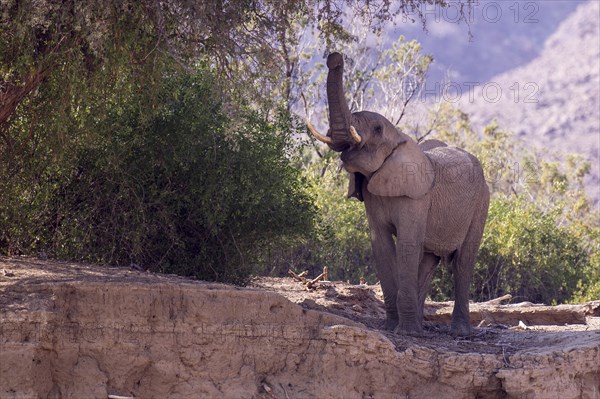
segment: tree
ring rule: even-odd
[[[175,189],[168,185],[164,194],[146,197],[145,184],[156,189],[158,182],[173,181],[189,163],[183,154],[193,149],[201,152],[190,137],[195,133],[209,139],[221,138],[220,154],[239,160],[225,163],[230,174],[249,165],[241,161],[258,160],[258,171],[283,170],[282,186],[273,189],[277,196],[250,197],[255,201],[266,201],[289,216],[288,224],[307,222],[302,214],[292,211],[298,202],[286,202],[286,198],[302,200],[302,179],[287,170],[295,149],[289,144],[272,147],[269,154],[259,152],[260,136],[277,136],[281,131],[295,132],[288,118],[298,83],[296,72],[300,61],[295,51],[301,29],[315,29],[329,48],[348,37],[345,25],[348,15],[356,15],[376,30],[400,13],[411,13],[423,21],[418,7],[429,0],[378,1],[320,0],[292,1],[258,0],[225,2],[218,0],[199,2],[187,0],[157,1],[107,1],[6,0],[0,6],[0,246],[3,253],[31,253],[45,250],[70,258],[127,262],[126,254],[159,269],[160,259],[146,251],[150,230],[157,228],[148,216],[158,209],[171,237],[180,237],[169,229],[177,224],[167,202]],[[165,83],[182,73],[194,76],[199,70],[214,73],[212,96],[230,125],[226,135],[224,125],[204,125],[197,131],[188,126],[172,135],[168,129],[159,130],[160,115],[166,110],[165,97],[173,105],[182,104],[181,99],[165,95]],[[244,237],[221,232],[213,235],[225,254],[244,253]],[[161,142],[182,163],[154,165]],[[253,227],[249,214],[262,212],[254,207],[247,215],[236,215],[230,202],[227,216]],[[255,235],[272,237],[271,223],[261,224]],[[176,239],[164,241],[179,249],[187,247]],[[200,213],[215,216],[207,201]],[[168,119],[170,129],[180,128],[176,120]],[[179,88],[172,87],[172,95],[186,96]],[[308,204],[297,207],[310,215]],[[243,188],[257,180],[250,175]],[[91,237],[100,239],[94,248]],[[258,251],[269,239],[256,245]],[[127,150],[138,156],[126,157]],[[140,177],[141,185],[130,176]],[[163,253],[174,253],[169,246]]]
[[[223,112],[210,70],[202,69],[195,75],[180,73],[164,79],[152,109],[134,96],[127,101],[113,101],[105,118],[97,118],[89,139],[73,146],[71,158],[56,165],[44,164],[40,175],[19,174],[15,190],[0,194],[0,251],[11,254],[43,252],[52,257],[122,265],[134,264],[145,269],[193,276],[204,279],[243,284],[256,268],[262,266],[268,246],[283,245],[284,240],[304,235],[311,231],[314,209],[305,184],[294,164],[293,127],[285,112],[278,114],[275,124],[256,112],[248,111],[242,120],[231,121]],[[25,177],[25,184],[17,184]]]
[[[207,57],[220,71],[236,79],[242,73],[248,74],[247,78],[259,79],[264,94],[275,85],[292,79],[296,62],[292,47],[298,42],[298,26],[314,26],[319,30],[326,42],[331,44],[334,39],[345,37],[343,23],[346,10],[360,17],[375,30],[401,13],[411,14],[424,21],[420,8],[428,0],[380,1],[367,1],[356,4],[347,0],[319,0],[291,1],[259,0],[226,2],[215,0],[199,2],[187,0],[173,0],[162,2],[144,0],[135,2],[111,0],[100,3],[86,0],[82,1],[13,1],[2,2],[0,10],[0,66],[2,93],[0,112],[0,126],[4,131],[7,121],[21,103],[46,82],[50,75],[59,74],[63,79],[63,91],[69,91],[71,86],[88,87],[97,73],[122,69],[137,71],[139,80],[150,72],[157,73],[157,66],[164,57],[177,61],[183,68],[190,68],[199,57]],[[290,87],[289,81],[280,96],[289,99]],[[443,0],[435,0],[435,4],[443,4]]]
[[[274,259],[275,269],[286,272],[288,267],[301,267],[314,272],[327,265],[332,279],[358,281],[361,276],[373,283],[376,281],[370,246],[368,226],[362,203],[342,199],[347,193],[348,176],[338,165],[338,156],[333,152],[320,150],[319,144],[314,143],[319,157],[312,157],[313,151],[306,155],[304,166],[307,176],[313,184],[311,192],[318,208],[318,214],[316,236],[304,241],[284,256]],[[389,49],[385,49],[383,37],[373,33],[369,28],[358,23],[351,23],[349,32],[352,45],[346,49],[347,65],[345,83],[351,109],[355,111],[362,109],[376,110],[399,122],[403,115],[410,100],[415,98],[425,78],[432,57],[421,54],[421,48],[415,41],[407,42],[400,36]],[[300,54],[295,98],[300,100],[292,105],[297,114],[305,114],[318,121],[327,121],[325,105],[322,100],[325,86],[326,66],[314,56],[316,43],[310,41]],[[376,46],[365,45],[373,40],[377,42]]]

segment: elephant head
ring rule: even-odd
[[[331,53],[326,61],[329,69],[327,80],[327,90],[330,128],[326,136],[320,135],[307,120],[308,128],[317,139],[327,144],[333,150],[341,153],[341,159],[345,168],[351,175],[349,195],[362,199],[361,182],[365,177],[368,181],[367,190],[375,195],[388,196],[408,196],[412,198],[420,198],[431,189],[434,178],[433,169],[429,160],[413,139],[401,132],[383,116],[377,113],[364,111],[351,113],[346,102],[343,89],[343,56],[338,53]]]

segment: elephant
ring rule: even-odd
[[[490,194],[480,162],[470,153],[437,140],[429,140],[419,144],[409,136],[398,129],[382,115],[370,111],[350,112],[343,92],[343,56],[339,53],[331,53],[328,57],[327,95],[329,108],[329,129],[326,135],[320,134],[307,119],[308,130],[319,140],[327,144],[333,151],[340,152],[343,166],[350,175],[349,196],[364,202],[369,226],[376,273],[382,287],[386,316],[382,327],[400,334],[422,335],[424,303],[429,285],[439,261],[450,267],[453,277],[455,301],[451,321],[451,334],[462,336],[473,334],[469,314],[469,287],[488,212]]]

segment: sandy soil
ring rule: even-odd
[[[584,313],[585,324],[560,324],[528,325],[524,328],[519,326],[518,322],[511,325],[513,311],[524,314],[532,309],[531,304],[517,305],[491,305],[487,307],[497,311],[507,310],[511,312],[505,315],[504,321],[502,316],[496,317],[496,321],[505,322],[477,327],[473,336],[461,338],[454,337],[450,334],[449,325],[452,303],[426,302],[425,334],[421,337],[400,336],[378,328],[385,315],[382,292],[379,285],[352,285],[341,282],[322,282],[314,289],[308,290],[300,283],[290,278],[270,278],[264,277],[255,279],[252,285],[259,288],[276,292],[283,295],[291,301],[299,304],[305,308],[329,312],[363,324],[369,328],[378,330],[393,342],[401,350],[416,344],[426,347],[446,350],[461,353],[483,353],[508,355],[521,351],[553,346],[557,350],[569,348],[581,338],[586,340],[590,332],[597,335],[600,342],[600,301],[596,301],[585,306],[573,306],[570,311]],[[435,312],[441,308],[445,309],[445,324],[429,320],[438,320]],[[476,303],[470,307],[479,307]]]
[[[457,338],[450,335],[448,325],[428,321],[426,316],[424,337],[400,336],[378,328],[385,315],[380,285],[353,285],[342,282],[319,282],[314,289],[307,290],[302,284],[290,278],[259,277],[253,280],[250,287],[278,293],[307,309],[322,311],[344,317],[381,332],[401,349],[417,343],[425,347],[440,348],[461,353],[501,353],[508,354],[527,349],[534,349],[542,346],[571,347],[585,331],[600,334],[600,300],[590,304],[585,312],[585,324],[565,324],[527,325],[526,330],[515,325],[499,323],[488,326],[476,327],[474,337]],[[0,308],[18,310],[20,305],[30,310],[35,298],[19,296],[19,290],[2,290],[6,288],[35,283],[97,282],[125,281],[144,284],[193,282],[182,276],[150,273],[133,269],[92,265],[79,263],[51,261],[28,257],[5,259],[0,258],[0,291],[4,291],[0,298]],[[452,303],[427,302],[425,314],[431,316],[435,310],[447,304],[448,318]],[[491,306],[496,309],[507,309],[524,312],[531,309],[530,305],[517,306],[504,304]]]

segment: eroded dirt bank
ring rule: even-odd
[[[290,279],[262,279],[246,289],[120,269],[46,261],[29,258],[0,258],[0,397],[106,398],[110,395],[150,398],[202,397],[351,398],[375,397],[380,398],[482,397],[497,398],[600,398],[600,325],[596,303],[576,310],[585,313],[579,324],[564,326],[528,326],[525,330],[507,329],[495,311],[484,311],[476,335],[467,339],[456,339],[448,335],[442,319],[444,304],[429,304],[427,332],[424,337],[399,337],[376,329],[382,311],[376,288],[335,283],[322,284],[319,290],[309,292]]]

